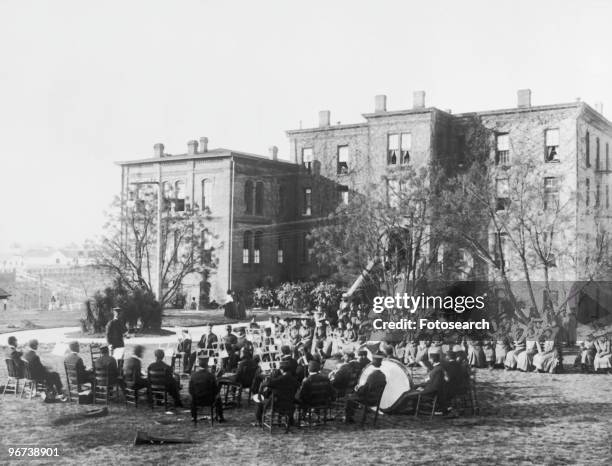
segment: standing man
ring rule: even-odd
[[[127,336],[127,330],[123,322],[119,319],[121,310],[118,306],[113,309],[113,319],[106,325],[106,338],[110,349],[110,353],[118,362],[119,370],[121,370],[124,354],[125,347],[124,342],[124,337]]]

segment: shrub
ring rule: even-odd
[[[255,288],[252,292],[252,302],[254,307],[264,308],[277,305],[277,299],[275,290],[271,288],[265,286],[263,287]]]
[[[128,327],[133,328],[140,322],[143,330],[160,331],[162,321],[162,310],[152,293],[141,290],[128,291],[117,282],[100,293],[99,291],[85,303],[85,316],[80,321],[82,329],[91,333],[103,333],[107,324],[112,318],[112,307],[118,307],[122,308],[122,318]]]
[[[315,286],[314,286],[310,293],[311,300],[314,306],[321,306],[324,312],[328,315],[330,311],[335,311],[338,309],[342,296],[342,289],[334,283],[328,282],[320,282]]]
[[[277,300],[281,306],[288,309],[301,310],[307,309],[312,307],[312,302],[310,293],[313,287],[311,282],[287,282],[280,285],[276,290]]]

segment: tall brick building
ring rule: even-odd
[[[575,234],[586,242],[592,240],[596,224],[612,232],[612,209],[610,205],[610,146],[612,142],[612,125],[600,112],[581,102],[539,106],[532,106],[530,90],[520,90],[515,108],[457,114],[426,106],[424,91],[414,92],[412,109],[388,111],[386,96],[376,96],[373,112],[363,114],[364,122],[332,125],[329,111],[320,111],[318,128],[287,130],[290,146],[289,161],[279,160],[275,146],[267,157],[223,149],[209,150],[206,138],[188,143],[188,153],[181,155],[165,155],[163,145],[156,145],[154,158],[122,162],[122,191],[126,197],[131,183],[152,177],[170,185],[196,215],[204,204],[211,209],[218,267],[211,279],[211,297],[218,300],[227,288],[247,290],[269,279],[274,282],[304,278],[317,273],[315,265],[311,263],[306,235],[314,220],[334,210],[339,203],[347,203],[353,193],[361,191],[373,181],[391,185],[404,165],[435,164],[450,172],[459,171],[473,160],[494,160],[500,168],[509,164],[520,154],[540,161],[546,174],[543,184],[553,194],[575,201]],[[557,280],[580,280],[581,270],[564,270]],[[487,270],[475,264],[470,279],[486,278]],[[186,292],[194,296],[197,279]],[[563,178],[563,187],[554,180]]]

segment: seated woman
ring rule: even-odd
[[[536,342],[537,353],[533,357],[533,364],[538,372],[544,372],[555,373],[559,363],[558,352],[554,341],[548,339],[541,342]]]
[[[537,352],[536,344],[537,342],[535,338],[526,340],[526,347],[525,351],[520,353],[516,358],[516,368],[521,371],[526,372],[533,370],[533,357]]]
[[[581,371],[586,372],[591,371],[594,366],[594,360],[597,352],[594,341],[592,335],[588,335],[586,341],[582,343],[581,348]]]
[[[525,352],[526,347],[526,343],[524,338],[520,338],[522,339],[516,340],[513,344],[514,348],[509,350],[506,355],[505,359],[504,364],[506,370],[513,370],[517,368],[517,364],[518,358],[523,352]]]
[[[418,344],[416,358],[416,364],[417,364],[424,368],[428,371],[431,369],[431,365],[429,362],[428,352],[429,346],[427,341],[421,339]]]
[[[485,366],[485,356],[482,345],[482,342],[469,339],[467,342],[468,349],[467,350],[467,358],[468,362],[471,367],[481,368]]]
[[[606,372],[612,373],[612,346],[611,341],[604,336],[601,336],[599,339],[594,341],[594,345],[596,349],[596,353],[593,360],[593,365],[595,372]]]
[[[501,337],[495,341],[495,360],[494,367],[504,366],[504,362],[507,354],[510,349],[510,344],[507,337]]]
[[[483,345],[483,350],[485,358],[486,366],[487,366],[491,369],[493,369],[495,364],[495,350],[493,342],[490,340],[486,340]]]

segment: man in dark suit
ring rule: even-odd
[[[315,360],[311,360],[308,366],[308,377],[304,379],[296,395],[296,399],[298,403],[304,406],[319,406],[327,404],[332,400],[334,392],[331,382],[328,378],[320,373],[320,363]]]
[[[277,392],[277,398],[285,401],[289,401],[293,402],[294,398],[299,386],[297,379],[289,373],[289,366],[286,361],[281,361],[280,366],[280,375],[274,375],[265,380],[260,387],[260,391],[263,395],[263,399],[258,403],[256,411],[256,417],[257,425],[261,426],[264,410],[269,407],[272,400],[273,391]]]
[[[362,370],[369,364],[371,363],[370,359],[368,359],[367,354],[368,354],[366,350],[360,350],[358,353],[358,361]]]
[[[142,358],[144,351],[144,347],[141,345],[136,345],[133,350],[133,354],[126,360],[123,369],[124,382],[127,387],[131,389],[138,390],[149,386],[148,379],[142,374]]]
[[[215,375],[210,372],[208,368],[207,360],[199,359],[200,369],[195,371],[191,376],[188,387],[191,398],[191,411],[193,423],[197,423],[197,407],[214,405],[218,422],[225,422],[221,400],[219,396],[219,387]]]
[[[296,376],[297,369],[298,367],[298,363],[296,359],[292,357],[292,352],[291,347],[287,345],[283,345],[280,349],[281,353],[281,360],[287,363],[288,370],[291,375]]]
[[[171,367],[165,363],[163,361],[165,355],[163,350],[159,349],[154,351],[155,361],[148,366],[149,384],[151,383],[150,376],[150,371],[156,371],[163,372],[164,376],[166,389],[173,399],[174,401],[175,407],[183,407],[180,397],[179,381],[175,377]]]
[[[83,361],[79,354],[78,355],[80,349],[78,341],[74,341],[69,344],[70,353],[65,357],[64,362],[65,365],[70,367],[71,366],[75,368],[77,376],[79,383],[88,383],[92,382],[95,377],[92,371],[86,369]]]
[[[469,374],[461,363],[456,360],[456,355],[454,351],[451,350],[446,352],[446,362],[442,364],[449,380],[444,385],[444,390],[445,398],[449,401],[456,395],[463,392],[467,387]]]
[[[100,348],[100,357],[95,360],[93,364],[95,370],[100,371],[106,371],[108,378],[108,386],[111,387],[115,385],[117,381],[119,374],[118,368],[116,360],[109,355],[109,347],[106,345],[102,345]]]
[[[445,388],[445,378],[448,378],[445,370],[440,361],[440,353],[432,353],[428,355],[429,361],[433,366],[429,373],[426,381],[417,385],[412,389],[402,395],[396,403],[399,406],[403,405],[406,406],[412,401],[413,409],[416,409],[417,399],[419,395],[424,396],[438,396],[438,405],[441,410],[445,410],[446,403]]]
[[[58,373],[43,366],[39,356],[37,355],[38,343],[36,339],[30,340],[28,345],[30,349],[23,354],[23,359],[29,364],[30,374],[34,380],[44,382],[48,391],[60,394],[62,393],[62,383]],[[62,394],[59,398],[63,400],[66,399]]]
[[[228,371],[232,371],[236,366],[237,362],[236,351],[237,341],[237,337],[232,332],[232,326],[227,324],[226,329],[226,335],[222,338],[223,347],[227,353],[227,357],[222,359],[222,366],[223,370]]]
[[[213,331],[213,324],[209,323],[205,332],[200,339],[197,346],[201,350],[209,350],[213,348],[213,344],[218,342],[218,337]],[[199,356],[199,359],[203,359],[208,365],[208,357],[203,358]]]
[[[183,329],[177,347],[175,355],[173,355],[172,360],[172,366],[174,369],[175,361],[178,357],[182,364],[183,368],[182,369],[184,373],[191,373],[191,370],[195,361],[196,353],[192,353],[192,342],[191,338],[187,329]]]
[[[348,393],[353,390],[353,389],[357,383],[359,375],[362,369],[360,364],[354,357],[354,353],[348,352],[343,355],[342,364],[334,371],[330,374],[330,378],[333,388],[341,395]]]
[[[8,339],[8,347],[5,358],[12,360],[14,364],[19,378],[24,378],[24,363],[22,359],[23,352],[17,350],[17,338],[14,336],[10,336]]]
[[[368,376],[364,384],[355,387],[355,392],[349,395],[347,400],[345,418],[347,423],[353,422],[353,415],[355,410],[359,403],[371,406],[377,403],[376,397],[386,385],[387,381],[385,376],[380,369],[384,355],[380,354],[372,354],[372,364],[374,369]]]
[[[111,350],[112,355],[116,349],[120,348],[124,348],[124,337],[127,333],[127,329],[121,320],[119,320],[121,309],[117,307],[113,309],[113,319],[107,324],[106,329],[106,336],[107,342]]]

